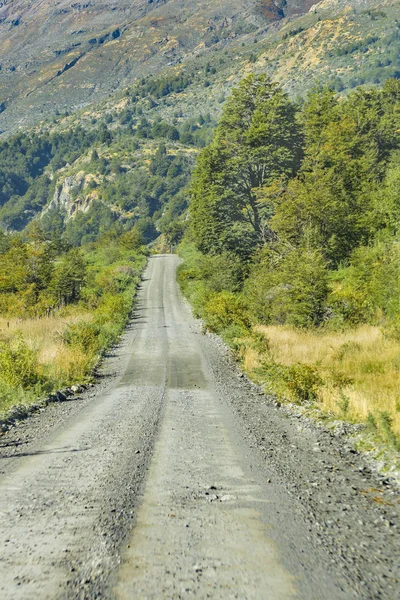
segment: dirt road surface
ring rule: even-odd
[[[193,598],[283,600],[289,599],[320,600],[399,598],[399,496],[389,482],[374,475],[359,457],[326,432],[276,407],[238,372],[223,344],[212,336],[204,336],[178,291],[174,276],[178,260],[175,256],[151,257],[139,295],[136,314],[120,345],[104,363],[98,384],[71,401],[49,406],[0,437],[0,598],[4,600],[76,598],[155,599]]]

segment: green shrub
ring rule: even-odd
[[[377,424],[376,419],[372,413],[370,412],[369,412],[366,419],[366,425],[370,431],[376,432],[378,428]]]
[[[39,371],[39,367],[36,352],[28,346],[21,336],[17,336],[16,340],[10,345],[4,342],[0,343],[0,380],[9,386],[17,388],[20,387],[24,389],[31,388],[43,381],[43,376]]]
[[[287,379],[287,372],[289,367],[275,362],[273,360],[269,361],[266,360],[262,362],[261,366],[255,369],[254,373],[259,377],[259,383],[263,384],[267,392],[278,395],[278,397],[283,398],[288,396],[288,391],[286,383]]]
[[[335,355],[335,359],[341,361],[348,358],[348,357],[361,351],[362,348],[360,344],[356,342],[351,340],[344,343],[340,346]]]
[[[225,342],[236,351],[239,351],[245,344],[243,337],[248,335],[248,330],[241,326],[236,324],[233,324],[226,328],[221,331],[220,333]]]
[[[182,265],[181,264],[178,268],[178,280],[181,284],[184,282],[197,279],[199,277],[199,273],[197,269],[193,267],[186,268]]]
[[[101,330],[101,326],[94,322],[81,321],[70,326],[63,335],[63,341],[69,346],[78,348],[88,355],[94,355],[98,353],[101,347],[100,338]]]
[[[286,381],[291,397],[297,402],[304,402],[317,400],[318,395],[318,389],[323,383],[321,378],[316,368],[310,365],[299,363],[289,367],[286,374]]]
[[[119,295],[105,294],[103,297],[96,311],[95,316],[96,322],[99,324],[103,324],[110,321],[116,324],[124,325],[131,303],[124,295],[120,294]]]
[[[204,306],[204,317],[207,325],[210,330],[215,332],[219,332],[228,328],[233,325],[238,326],[244,330],[248,330],[251,325],[247,310],[247,306],[243,298],[231,292],[224,291],[212,294]]]
[[[337,370],[336,368],[331,368],[329,374],[329,381],[333,387],[341,389],[350,385],[353,384],[354,380],[353,378],[342,372]]]
[[[269,353],[270,349],[270,342],[267,336],[261,332],[256,331],[252,333],[251,340],[251,347],[259,353],[261,354],[265,354]]]
[[[324,383],[315,367],[307,364],[299,363],[289,366],[272,362],[265,361],[255,372],[261,376],[261,380],[267,384],[267,390],[282,398],[286,398],[296,403],[312,402],[318,399],[318,389]]]
[[[391,339],[395,341],[400,342],[400,321],[396,320],[395,320],[387,322],[384,327],[382,329],[383,334],[386,338]]]
[[[395,447],[396,449],[400,449],[400,440],[396,436],[392,428],[393,424],[393,419],[389,412],[383,411],[379,413],[377,422],[380,435],[384,442],[389,443]]]
[[[382,411],[375,415],[369,412],[366,421],[367,428],[376,436],[386,443],[388,443],[393,446],[396,450],[400,450],[400,441],[393,430],[393,420],[390,414],[386,411]]]
[[[202,256],[199,265],[198,278],[204,280],[209,290],[213,292],[219,292],[223,291],[236,292],[240,291],[242,285],[243,275],[245,267],[240,261],[238,257],[230,253],[226,252],[222,254]]]
[[[344,394],[342,390],[340,390],[340,399],[337,403],[339,408],[343,414],[344,417],[348,417],[347,416],[350,406],[350,401],[349,397]]]
[[[16,387],[9,385],[0,379],[0,414],[4,414],[13,406],[20,404],[27,404],[35,401],[42,394],[42,389],[40,384],[36,384],[35,386],[28,389],[24,389],[20,386]]]
[[[263,248],[256,256],[249,276],[244,287],[252,315],[257,322],[268,324],[286,324],[301,328],[310,327],[321,324],[325,317],[325,303],[328,290],[327,286],[328,274],[327,265],[320,252],[306,246],[288,251],[284,248],[277,248],[277,252],[273,252],[267,247]]]

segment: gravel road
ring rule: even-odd
[[[176,256],[156,256],[150,259],[139,296],[136,315],[119,345],[104,362],[96,386],[64,403],[52,404],[13,427],[0,440],[0,596],[1,600],[94,598],[143,599],[210,598],[336,600],[357,598],[394,600],[400,597],[399,494],[391,482],[374,474],[343,440],[276,405],[240,374],[225,347],[216,336],[204,336],[179,293],[175,282]]]

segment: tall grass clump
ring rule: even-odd
[[[341,332],[301,330],[284,326],[257,326],[255,334],[257,344],[247,344],[242,347],[242,356],[246,370],[269,390],[284,398],[300,403],[315,402],[322,411],[353,422],[369,423],[385,442],[396,445],[400,437],[400,346],[396,340],[387,336],[378,326],[363,326]],[[266,343],[264,349],[259,340],[261,336],[265,337]]]
[[[38,359],[38,352],[27,344],[19,332],[11,343],[4,341],[0,342],[0,412],[3,412],[12,405],[16,401],[20,403],[31,401],[48,391],[51,386]]]

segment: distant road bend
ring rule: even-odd
[[[363,597],[335,567],[302,516],[301,504],[288,492],[284,478],[275,477],[264,457],[245,434],[226,397],[232,394],[229,381],[238,378],[233,366],[225,372],[226,387],[220,385],[215,377],[218,349],[210,356],[206,346],[212,342],[204,337],[181,297],[174,277],[179,258],[170,255],[151,257],[139,295],[136,316],[114,355],[105,361],[100,382],[78,399],[49,407],[0,438],[0,599],[5,600],[75,598],[156,599],[205,598],[337,600]]]

